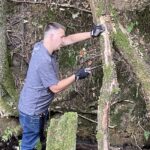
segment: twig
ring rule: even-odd
[[[112,106],[118,103],[126,102],[134,104],[135,103],[129,100],[120,100],[122,101],[118,101],[111,103],[110,107],[111,106]]]
[[[136,146],[141,150],[142,150],[138,144],[137,145],[137,141],[135,135],[132,136],[134,137]]]
[[[77,7],[75,5],[65,4],[57,4],[58,6],[70,8],[74,8],[79,10],[82,11],[89,13],[93,13],[89,10]],[[53,6],[57,5],[55,3],[51,3],[50,5],[55,5]]]
[[[138,123],[138,124],[140,128],[144,131],[146,130],[141,126],[140,121],[138,121]]]
[[[95,121],[86,117],[79,114],[77,115],[80,116],[80,117],[85,119],[89,121],[97,124],[98,122]]]
[[[40,2],[42,1],[38,2],[25,0],[9,0],[16,3],[24,3],[37,4],[47,4],[47,2]]]
[[[19,0],[10,0],[10,1],[18,3],[24,3],[37,4],[41,4],[48,5],[46,4],[53,6],[57,6],[69,8],[74,8],[79,10],[82,11],[89,13],[93,13],[89,10],[85,9],[77,7],[78,6],[67,4],[69,3],[63,4],[56,3],[52,2],[54,3],[40,2],[27,1]]]
[[[117,125],[111,126],[109,124],[108,128],[111,129],[113,129],[117,127]]]
[[[79,109],[75,112],[83,114],[87,114],[96,115],[97,114],[97,110],[95,110],[88,112],[90,111],[87,112]],[[71,111],[74,112],[76,110],[74,109],[67,109],[64,107],[60,107],[62,108],[52,108],[50,109],[57,112],[62,110]],[[61,111],[63,112],[65,111]],[[60,109],[61,109],[61,110],[60,110]]]

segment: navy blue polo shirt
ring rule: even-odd
[[[49,87],[58,83],[58,66],[57,64],[55,55],[51,55],[49,54],[47,49],[46,49],[41,41],[35,44],[33,50],[27,73],[27,74],[23,88],[20,95],[18,107],[19,111],[29,115],[37,115],[41,113],[46,111],[48,108],[50,103],[54,97],[54,93],[52,93],[49,89]]]

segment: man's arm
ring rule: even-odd
[[[50,87],[49,87],[52,92],[54,93],[58,93],[62,91],[68,87],[70,85],[76,80],[79,80],[84,79],[89,76],[90,72],[91,73],[90,69],[88,72],[85,68],[80,68],[75,74],[67,78],[60,81],[55,85],[53,85]]]
[[[89,32],[85,32],[81,33],[78,33],[74,34],[64,37],[63,38],[63,46],[70,45],[75,43],[78,42],[91,38],[91,33]]]
[[[89,32],[85,32],[73,34],[65,37],[63,37],[63,41],[62,45],[64,46],[74,44],[74,43],[82,41],[88,39],[92,37],[98,37],[101,33],[105,31],[104,26],[102,25],[95,25],[91,28],[93,29]]]
[[[64,90],[65,89],[75,81],[75,75],[73,75],[69,77],[60,81],[55,85],[53,85],[50,87],[49,87],[52,92],[54,93],[58,93]]]

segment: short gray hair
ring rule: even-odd
[[[44,35],[51,30],[55,30],[60,29],[66,30],[66,28],[62,25],[56,22],[50,22],[52,23],[48,23],[45,28],[44,33]]]

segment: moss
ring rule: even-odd
[[[12,99],[13,102],[17,102],[18,98],[18,94],[16,90],[15,89],[15,85],[13,80],[13,76],[12,75],[8,64],[8,60],[5,60],[5,62],[4,67],[5,65],[4,69],[5,67],[4,74],[4,75],[2,83],[3,86],[9,95]]]
[[[111,6],[110,3],[108,3],[107,4],[103,0],[99,0],[97,3],[98,3],[98,6],[96,7],[97,8],[96,15],[97,17],[100,17],[101,15],[106,14],[106,13],[109,14],[111,9]],[[97,4],[96,5],[97,5]]]
[[[120,88],[118,87],[112,89],[112,94],[118,94],[120,92]]]
[[[36,150],[41,150],[42,149],[42,145],[40,141],[39,139],[36,145]]]
[[[113,66],[111,65],[106,66],[106,64],[103,68],[104,76],[104,83],[106,80],[106,82],[110,81],[111,77],[112,79],[113,71]]]
[[[98,3],[96,14],[98,18],[99,17],[103,14],[104,14],[105,5],[103,1],[102,3],[102,0],[100,0]]]
[[[1,96],[0,101],[0,112],[3,112],[5,114],[3,115],[10,116],[10,115],[13,116],[17,116],[18,115],[16,110],[15,110],[7,103],[7,99],[6,98],[2,98]]]
[[[3,77],[1,83],[1,91],[2,89],[5,93],[6,94],[2,96],[0,102],[1,110],[5,110],[3,111],[6,112],[7,115],[16,116],[18,115],[16,110],[12,109],[15,107],[15,108],[17,107],[18,95],[17,90],[16,92],[15,85],[13,79],[13,77],[10,70],[8,63],[7,56],[5,59],[5,63],[3,65]]]
[[[12,108],[12,103],[16,102],[17,100],[17,94],[15,90],[15,86],[13,81],[12,74],[11,74],[8,62],[7,51],[6,45],[5,28],[6,19],[5,14],[6,14],[5,3],[7,1],[2,1],[0,8],[1,14],[0,18],[3,20],[3,24],[0,24],[1,35],[1,39],[3,39],[0,41],[1,51],[1,68],[0,85],[0,92],[4,92],[3,95],[0,95],[0,103],[1,111],[5,113],[5,112],[7,113],[3,115],[12,115],[17,112]],[[10,105],[11,102],[11,107]],[[16,106],[16,103],[15,104]]]
[[[16,136],[19,134],[20,130],[20,126],[18,125],[13,128],[8,126],[7,127],[3,132],[2,137],[2,141],[7,142],[9,140],[10,140],[11,137],[13,137],[13,135]]]
[[[52,119],[50,123],[50,126],[48,130],[47,139],[47,150],[75,150],[76,146],[76,139],[77,121],[77,113],[69,112],[70,113],[65,113],[61,118],[57,119]]]
[[[122,50],[123,53],[125,57],[126,57],[133,68],[135,73],[142,83],[142,84],[147,92],[150,93],[147,91],[150,91],[150,86],[149,81],[150,83],[149,71],[146,67],[146,65],[134,50],[130,45],[129,40],[128,42],[128,37],[124,34],[118,29],[117,34],[114,34],[114,37],[115,43],[120,50]]]
[[[96,135],[97,141],[103,140],[104,135],[103,132],[99,130]]]
[[[121,49],[125,49],[126,52],[130,58],[134,57],[132,56],[133,52],[131,46],[130,48],[130,44],[127,36],[124,34],[122,32],[119,28],[116,35],[114,32],[113,36],[118,47],[119,46]]]
[[[103,74],[104,72],[103,82],[104,84],[101,92],[101,96],[99,101],[99,105],[102,105],[100,104],[103,100],[103,103],[108,100],[112,100],[111,99],[112,94],[115,94],[119,92],[119,89],[117,88],[113,88],[112,91],[108,91],[109,89],[109,87],[108,87],[110,84],[113,77],[113,67],[111,64],[107,66],[105,65],[103,68]]]
[[[113,36],[115,41],[115,43],[119,49],[123,50],[123,52],[127,55],[130,60],[136,63],[139,61],[136,59],[134,59],[134,55],[135,57],[134,52],[132,47],[131,47],[127,36],[123,33],[122,32],[120,29],[118,29],[116,35],[114,32]]]
[[[114,22],[117,23],[118,19],[118,17],[116,9],[113,8],[111,4],[110,8],[110,12]]]

